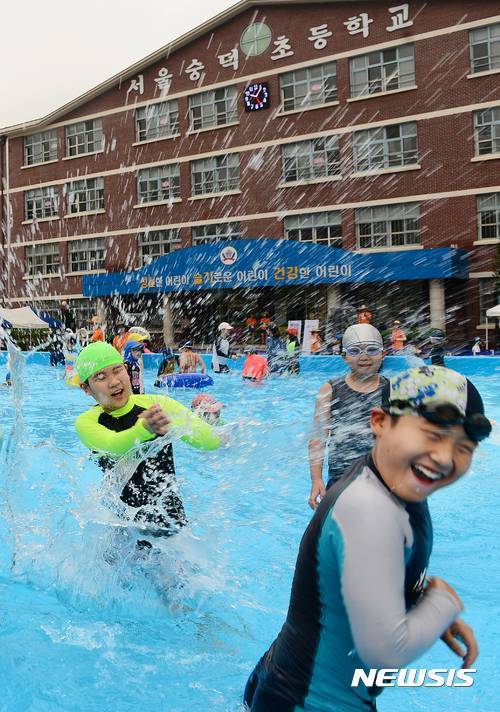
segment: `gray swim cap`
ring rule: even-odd
[[[363,323],[350,326],[346,329],[342,337],[342,348],[344,352],[349,347],[356,344],[374,344],[383,348],[383,341],[380,332],[374,327],[372,325]]]

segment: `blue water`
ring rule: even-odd
[[[239,709],[245,680],[284,622],[299,540],[310,518],[307,442],[315,395],[326,378],[344,371],[340,357],[308,359],[300,378],[274,380],[261,385],[243,383],[238,373],[217,377],[212,392],[225,404],[224,419],[233,424],[231,447],[214,453],[200,453],[179,442],[175,446],[177,472],[190,525],[186,531],[166,543],[158,557],[139,558],[127,535],[100,501],[101,474],[77,439],[73,426],[74,418],[92,403],[80,390],[65,386],[61,372],[35,360],[24,366],[24,391],[15,409],[12,390],[0,388],[0,410],[5,433],[0,482],[0,641],[2,653],[0,710],[132,712],[153,709],[180,712]],[[413,710],[491,712],[499,708],[495,673],[499,668],[497,608],[500,566],[498,490],[499,429],[496,425],[493,437],[478,450],[471,472],[457,484],[435,495],[430,503],[436,533],[431,572],[448,580],[466,604],[465,619],[474,627],[481,651],[473,688],[391,689],[384,692],[378,703],[382,712]],[[472,378],[483,393],[490,416],[500,421],[500,359],[456,358],[448,363]],[[458,660],[439,642],[413,667],[458,667]],[[188,405],[194,393],[177,391],[173,395]],[[402,361],[387,359],[386,372],[394,372]],[[147,390],[152,391],[153,368],[146,373]]]

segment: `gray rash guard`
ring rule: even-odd
[[[344,378],[329,380],[332,391],[330,406],[331,431],[328,446],[328,486],[341,477],[347,468],[363,453],[369,450],[374,445],[374,438],[370,424],[370,415],[373,408],[381,407],[382,401],[382,391],[387,379],[383,376],[379,376],[379,386],[374,391],[367,393],[355,391],[346,383]]]
[[[432,526],[426,502],[410,503],[400,500],[389,491],[369,455],[358,460],[329,490],[321,502],[302,539],[295,571],[287,619],[278,637],[249,678],[244,697],[252,712],[333,712],[375,709],[374,697],[381,691],[363,686],[350,687],[355,668],[401,668],[420,656],[435,643],[460,612],[459,604],[447,591],[440,589],[423,590],[432,544]]]

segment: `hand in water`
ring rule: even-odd
[[[161,436],[167,433],[169,429],[171,421],[160,405],[155,404],[140,414],[140,418],[144,419],[144,425],[150,432]]]

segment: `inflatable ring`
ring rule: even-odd
[[[155,386],[159,387],[180,388],[194,388],[201,389],[213,385],[213,379],[209,376],[205,374],[195,373],[178,373],[176,374],[172,374],[162,377],[160,381],[155,383]]]

